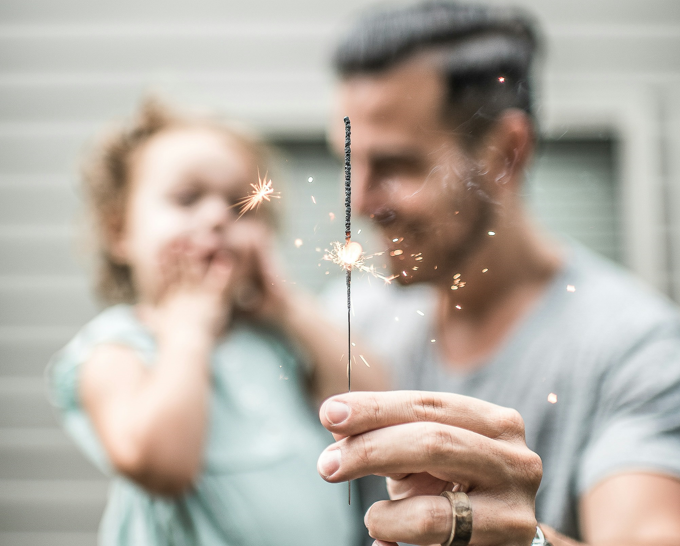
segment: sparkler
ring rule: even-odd
[[[234,206],[240,206],[240,211],[239,218],[243,216],[246,212],[257,209],[261,203],[265,200],[269,202],[272,198],[280,198],[280,192],[274,191],[272,181],[270,178],[267,182],[267,174],[266,172],[264,178],[261,179],[258,171],[258,184],[251,184],[252,189],[251,193],[236,203]]]
[[[345,259],[354,257],[357,253],[355,260],[359,258],[361,254],[361,246],[355,243],[358,247],[352,247],[351,238],[351,126],[349,117],[344,116],[345,132],[345,159],[344,163],[345,177],[345,239],[346,243],[343,255]],[[348,392],[351,392],[351,276],[351,260],[346,268],[347,311],[348,329]],[[351,480],[348,480],[348,504],[351,504]]]

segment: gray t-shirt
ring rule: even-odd
[[[676,308],[661,296],[650,291],[624,271],[580,247],[571,246],[566,264],[532,311],[518,325],[495,355],[473,373],[458,373],[446,366],[438,350],[434,326],[435,293],[426,287],[381,287],[379,283],[356,279],[353,288],[353,331],[391,368],[396,388],[460,393],[518,410],[525,420],[527,446],[542,456],[544,473],[536,504],[537,519],[568,535],[579,539],[578,499],[601,480],[613,474],[630,471],[647,471],[680,477],[680,316]],[[328,292],[328,306],[343,319],[344,285]]]

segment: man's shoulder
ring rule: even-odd
[[[597,327],[605,331],[617,330],[621,333],[638,331],[642,334],[652,329],[664,326],[677,329],[680,324],[680,316],[677,306],[665,296],[635,277],[621,266],[607,260],[584,248],[574,246],[570,262],[560,276],[563,286],[555,286],[556,290],[563,290],[567,320],[574,320],[578,317],[589,327]]]

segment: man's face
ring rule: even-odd
[[[461,266],[471,251],[489,229],[493,210],[479,187],[480,176],[469,154],[464,151],[454,129],[443,124],[441,113],[445,90],[442,80],[433,66],[421,61],[413,61],[377,75],[356,76],[342,81],[339,92],[339,114],[349,115],[352,125],[352,199],[354,208],[371,218],[379,229],[389,250],[391,269],[402,284],[442,280]],[[337,140],[337,148],[342,149],[342,142]]]

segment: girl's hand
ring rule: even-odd
[[[161,252],[159,257],[160,269],[159,290],[157,299],[153,305],[140,305],[140,311],[143,319],[147,322],[160,338],[167,336],[183,335],[187,333],[206,333],[216,338],[225,328],[230,316],[229,294],[233,286],[233,262],[227,252],[221,250],[211,255],[200,254],[188,241],[182,239],[173,242]]]
[[[291,292],[281,278],[275,261],[271,231],[260,222],[242,219],[230,230],[228,243],[230,251],[234,254],[239,264],[235,275],[233,299],[234,310],[260,321],[279,323],[285,319],[292,301]]]

